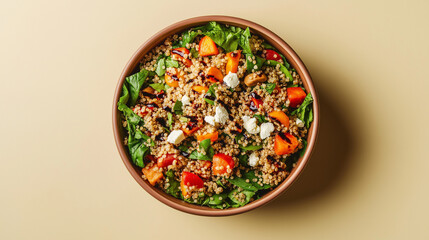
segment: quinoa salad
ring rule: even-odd
[[[296,162],[305,153],[307,133],[313,119],[313,100],[311,94],[305,90],[298,74],[279,51],[259,37],[250,33],[250,28],[244,29],[215,22],[211,22],[206,25],[195,27],[169,37],[143,57],[138,72],[126,78],[122,87],[122,94],[117,105],[122,114],[122,124],[127,134],[123,140],[129,151],[130,158],[134,164],[142,169],[142,178],[172,196],[193,204],[219,209],[240,207],[258,199],[277,186],[288,177]]]

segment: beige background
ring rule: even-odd
[[[0,137],[0,239],[429,239],[429,173],[429,160],[422,150],[428,149],[428,92],[429,28],[428,1],[297,1],[230,1],[152,1],[15,1],[0,3],[0,79],[1,83],[0,106],[1,114]],[[130,57],[141,44],[157,31],[179,20],[206,14],[222,14],[242,17],[259,23],[281,36],[297,51],[309,68],[320,94],[321,110],[321,128],[318,146],[307,169],[296,184],[285,194],[268,205],[248,213],[232,217],[212,218],[188,215],[165,206],[147,194],[132,178],[123,165],[115,147],[111,127],[111,104],[117,78]]]

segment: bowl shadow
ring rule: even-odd
[[[346,120],[345,113],[340,111],[338,104],[339,95],[334,97],[330,92],[324,90],[323,86],[317,86],[319,96],[320,112],[320,117],[319,134],[314,152],[306,167],[295,183],[285,192],[272,202],[261,208],[265,211],[277,211],[283,208],[290,208],[297,204],[302,204],[303,202],[316,200],[334,192],[344,180],[351,168],[352,162],[351,154],[356,146],[358,132]],[[315,81],[323,84],[329,81],[324,81],[321,73]]]

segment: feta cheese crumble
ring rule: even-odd
[[[259,160],[259,159],[255,152],[253,153],[249,156],[248,163],[249,165],[253,167],[256,166]]]
[[[228,120],[229,116],[227,110],[222,106],[217,106],[215,112],[215,117],[214,115],[215,122],[217,122],[223,124]]]
[[[304,127],[304,122],[298,118],[296,120],[296,125],[301,128]]]
[[[215,126],[215,117],[213,116],[205,116],[204,120],[206,120],[204,121],[210,124],[210,125]]]
[[[243,125],[246,130],[251,134],[258,134],[260,132],[260,128],[257,124],[257,119],[255,118],[251,118],[248,116],[244,116],[242,117],[243,123]]]
[[[231,88],[234,88],[239,85],[239,81],[238,77],[236,73],[233,73],[229,72],[223,79],[223,80],[226,84],[228,86]]]
[[[185,139],[185,136],[182,130],[173,130],[169,135],[167,139],[167,142],[174,144],[178,144]]]
[[[264,139],[270,136],[270,135],[274,130],[274,125],[272,123],[268,122],[269,123],[262,123],[260,129],[261,127],[260,135],[261,139]]]
[[[181,101],[183,105],[183,106],[188,105],[190,105],[190,98],[186,95],[184,95],[181,99]]]

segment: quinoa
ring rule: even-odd
[[[143,170],[142,178],[172,195],[190,203],[216,208],[240,207],[259,198],[286,179],[298,158],[300,153],[305,150],[307,133],[312,114],[311,95],[304,91],[300,77],[281,54],[255,34],[247,39],[248,46],[239,41],[236,48],[229,51],[228,46],[220,45],[217,38],[212,39],[208,29],[219,28],[226,32],[238,31],[242,35],[246,35],[246,31],[215,23],[210,23],[199,30],[192,29],[166,38],[162,44],[154,48],[144,56],[140,64],[141,72],[129,77],[124,85],[127,89],[117,106],[124,112],[122,124],[128,131],[128,136],[124,138],[124,144],[128,145],[133,162]],[[136,94],[134,79],[143,79]],[[194,33],[198,33],[189,42],[183,42]],[[227,84],[239,80],[236,87]],[[139,96],[131,103],[133,93]]]

